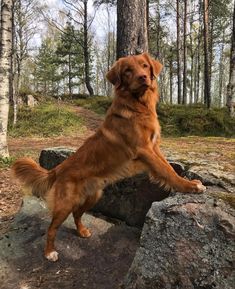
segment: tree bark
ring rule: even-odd
[[[219,63],[220,63],[219,70],[219,106],[222,107],[223,107],[223,99],[224,101],[223,94],[223,83],[224,63],[224,52],[225,36],[225,29],[223,29],[222,34],[222,41],[220,54],[220,58]]]
[[[83,25],[84,33],[84,53],[85,71],[85,80],[86,86],[88,91],[91,96],[95,94],[91,85],[90,72],[90,53],[88,35],[88,11],[87,4],[88,0],[83,0],[84,6],[84,21]]]
[[[204,0],[204,3],[203,8],[204,8],[203,12],[204,32],[204,103],[206,104],[207,108],[210,108],[211,104],[210,85],[210,74],[209,68],[208,49],[208,29],[209,11],[208,0]]]
[[[148,50],[147,25],[146,0],[128,0],[130,1],[122,0],[118,0],[117,3],[117,59],[124,56],[131,55],[139,54],[143,52],[147,52]]]
[[[199,28],[197,40],[198,44],[197,45],[197,53],[195,69],[195,79],[196,77],[195,84],[195,89],[194,102],[197,103],[198,103],[199,99],[200,85],[200,81],[201,63],[201,49],[202,29],[202,24],[200,23],[204,22],[202,20],[203,16],[202,9],[202,0],[199,0],[199,7],[198,11],[199,17]]]
[[[182,103],[181,94],[181,61],[180,52],[181,48],[180,41],[180,30],[179,7],[179,0],[176,0],[176,13],[177,31],[177,67],[178,85],[178,104],[180,104]]]
[[[9,97],[10,89],[11,69],[12,47],[12,20],[13,0],[1,0],[1,15],[0,19],[1,23],[0,28],[0,156],[4,157],[8,157],[9,155],[7,143],[7,129],[9,109]]]
[[[227,86],[227,105],[229,109],[231,117],[234,117],[235,115],[234,109],[235,105],[235,1],[234,3],[233,22],[233,26],[231,42],[231,46],[230,63],[229,82]]]
[[[184,35],[183,52],[183,65],[184,63],[183,72],[183,104],[187,104],[187,0],[184,0]]]

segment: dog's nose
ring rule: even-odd
[[[139,80],[145,81],[147,79],[147,75],[145,74],[139,76]]]

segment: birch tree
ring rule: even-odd
[[[1,0],[0,31],[0,156],[4,157],[8,157],[9,155],[7,143],[7,130],[9,107],[9,103],[10,81],[11,69],[12,47],[12,20],[13,0]]]

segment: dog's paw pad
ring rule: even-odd
[[[48,259],[48,260],[54,262],[58,260],[58,253],[59,252],[53,251],[51,252],[44,256]]]

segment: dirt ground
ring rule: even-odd
[[[186,162],[195,163],[201,163],[208,166],[216,166],[225,173],[232,174],[235,170],[235,139],[221,138],[212,138],[198,137],[169,138],[162,138],[162,149],[167,157],[170,159]],[[85,120],[86,126],[86,130],[82,132],[78,132],[76,135],[69,137],[35,138],[9,138],[8,142],[10,154],[14,156],[30,156],[37,160],[39,156],[40,152],[43,148],[63,146],[77,148],[83,143],[85,139],[94,133],[101,123],[103,119],[102,117],[91,111],[80,107],[74,107],[75,111]],[[21,191],[11,178],[9,167],[4,169],[0,169],[0,220],[5,219],[13,215],[18,210],[22,200]]]

